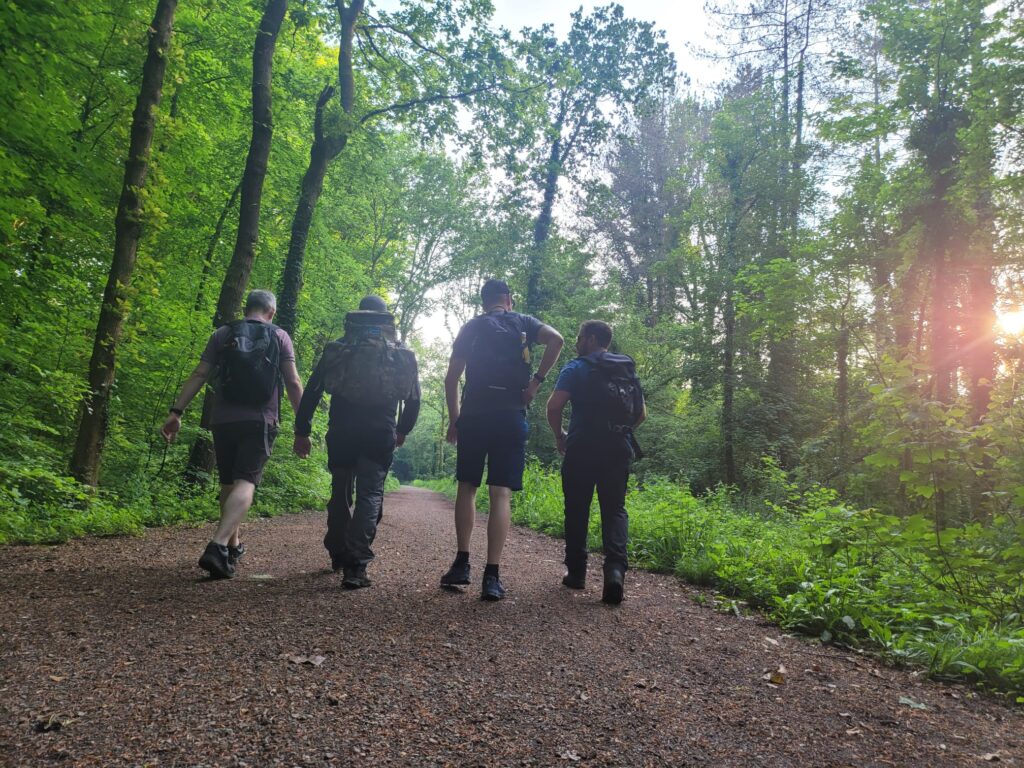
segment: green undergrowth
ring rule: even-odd
[[[1024,702],[1024,521],[1004,515],[988,523],[938,531],[922,516],[899,518],[845,506],[832,490],[820,487],[799,493],[791,489],[774,500],[743,500],[723,489],[698,499],[672,481],[647,477],[641,488],[632,482],[626,502],[630,518],[630,555],[632,566],[673,573],[694,584],[714,588],[727,606],[747,605],[763,611],[783,627],[816,636],[823,641],[868,650],[896,663],[923,667],[932,678],[973,682]],[[563,506],[559,474],[534,464],[527,468],[523,491],[513,496],[513,521],[556,537],[564,534]],[[455,482],[437,479],[417,483],[454,497]],[[600,523],[595,502],[590,527],[590,548],[600,549]]]
[[[99,490],[81,484],[72,479],[32,465],[5,462],[0,464],[0,544],[52,544],[83,536],[137,535],[149,527],[204,523],[218,518],[216,477],[205,478],[198,488],[184,489],[180,481],[182,466],[159,466],[151,472],[143,470],[125,473],[119,481]],[[326,456],[316,452],[307,462],[298,460],[281,444],[268,464],[250,516],[267,517],[324,507],[330,494],[330,477],[326,469]],[[389,477],[387,490],[398,488],[398,482]]]

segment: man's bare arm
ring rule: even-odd
[[[449,417],[449,423],[446,439],[450,442],[455,443],[457,439],[457,431],[455,425],[460,413],[459,400],[459,383],[466,366],[466,359],[454,356],[450,358],[444,382],[446,401]]]
[[[564,339],[558,331],[547,325],[543,325],[538,332],[537,342],[545,347],[544,353],[538,366],[537,373],[541,376],[545,376],[552,368],[559,357],[564,343]]]
[[[212,371],[212,366],[205,361],[200,361],[183,385],[181,392],[174,403],[174,407],[180,410],[184,410],[191,402],[201,389],[208,379]]]
[[[552,393],[546,405],[548,423],[554,435],[557,449],[560,455],[564,456],[566,451],[566,442],[567,436],[562,425],[562,419],[564,408],[570,398],[570,392],[556,389]]]
[[[646,420],[648,414],[647,411],[646,401],[643,405],[642,411],[637,421],[634,426],[634,428],[638,426]]]
[[[286,391],[294,413],[298,413],[300,403],[302,399],[303,389],[301,381],[294,360],[282,361],[280,368]]]
[[[183,385],[180,393],[174,402],[172,407],[177,410],[184,411],[207,381],[212,371],[212,366],[205,361],[200,361]],[[161,428],[160,432],[168,442],[173,441],[181,427],[181,419],[179,414],[172,412],[168,416]]]
[[[559,357],[564,341],[562,336],[550,326],[542,325],[538,333],[537,341],[545,347],[544,352],[536,373],[539,377],[544,377],[551,369]],[[541,383],[536,378],[532,378],[523,393],[522,400],[524,406],[528,406],[536,395]]]

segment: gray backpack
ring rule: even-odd
[[[344,338],[327,344],[322,363],[325,368],[325,389],[330,395],[340,397],[350,402],[363,405],[384,405],[411,398],[417,383],[417,367],[414,353],[397,340],[393,316],[388,313],[360,310],[346,314]]]

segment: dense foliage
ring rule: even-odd
[[[718,8],[721,84],[709,93],[687,91],[657,30],[612,6],[574,13],[561,37],[551,27],[495,32],[487,1],[98,0],[81,9],[53,0],[13,0],[0,10],[0,305],[8,322],[0,362],[0,542],[40,542],[207,518],[216,512],[199,404],[189,411],[179,443],[167,448],[155,432],[218,317],[231,315],[245,286],[280,289],[303,374],[364,292],[380,292],[393,303],[402,334],[420,353],[425,398],[420,424],[395,460],[402,481],[451,477],[442,379],[451,334],[436,338],[441,317],[450,332],[472,312],[482,277],[506,277],[531,311],[572,339],[580,321],[595,316],[613,323],[616,348],[635,356],[650,404],[632,504],[634,558],[764,607],[784,624],[924,664],[939,676],[964,676],[1019,694],[1024,560],[1024,408],[1019,391],[1022,368],[1022,17],[1020,3],[766,0]],[[326,489],[323,459],[301,465],[289,454],[288,416],[256,508],[264,515],[322,505]],[[553,444],[535,406],[529,451],[538,463],[516,505],[519,519],[557,534],[560,524]],[[268,77],[272,126],[252,119],[256,31],[286,5]],[[258,132],[270,142],[255,239],[246,263],[243,171]],[[154,11],[177,5],[169,46],[152,48]],[[138,247],[118,271],[114,244],[134,230]],[[152,141],[143,158],[128,156],[149,115]],[[154,56],[166,69],[153,92]]]

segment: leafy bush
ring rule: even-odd
[[[767,462],[759,496],[742,501],[723,488],[697,499],[688,489],[664,478],[648,477],[642,485],[630,484],[626,503],[630,521],[630,559],[634,565],[675,574],[762,609],[783,626],[814,635],[822,640],[871,649],[891,660],[925,667],[935,678],[971,680],[1024,701],[1024,529],[1024,524],[1009,516],[997,517],[990,526],[975,524],[940,530],[922,515],[902,518],[846,507],[831,489],[816,487],[800,492]],[[532,463],[527,470],[523,492],[513,496],[513,521],[550,534],[563,535],[563,505],[558,474]],[[600,545],[600,523],[596,502],[593,508],[588,542],[595,550]],[[422,485],[454,492],[453,481],[432,481]]]

